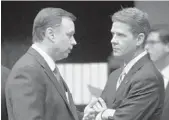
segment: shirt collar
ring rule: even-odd
[[[162,76],[163,74],[164,84],[165,89],[166,88],[169,82],[169,73],[168,75],[169,69],[169,65],[167,66],[163,69],[161,71]]]
[[[126,65],[124,69],[126,74],[127,72],[128,74],[128,72],[137,61],[141,59],[141,58],[147,54],[147,51],[144,51],[141,53],[133,59]]]
[[[54,71],[55,67],[55,63],[51,57],[40,48],[35,44],[31,44],[33,45],[31,47],[37,51],[44,59],[52,71]]]

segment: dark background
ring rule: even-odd
[[[76,31],[75,36],[77,43],[72,52],[68,58],[59,62],[61,63],[78,63],[101,62],[106,62],[108,57],[112,50],[110,42],[111,38],[111,34],[110,31],[112,23],[110,17],[113,13],[122,8],[134,6],[134,2],[130,1],[76,1],[72,2],[60,1],[51,1],[53,2],[45,1],[41,2],[33,1],[17,1],[19,2],[13,1],[12,2],[6,1],[1,1],[1,25],[2,55],[1,53],[2,60],[2,64],[10,68],[11,68],[16,61],[20,56],[24,54],[31,44],[31,37],[33,21],[35,17],[39,10],[45,7],[59,7],[64,9],[74,14],[78,18],[75,22]]]

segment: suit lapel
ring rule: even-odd
[[[70,111],[72,111],[68,103],[65,93],[65,91],[63,91],[63,90],[60,85],[60,84],[56,79],[56,78],[51,70],[44,59],[37,51],[32,48],[31,47],[28,51],[28,53],[34,56],[36,60],[40,63],[44,70],[47,75],[53,83],[55,86],[60,95],[63,99],[67,105]]]
[[[116,85],[117,85],[118,77],[119,77],[122,71],[122,67],[121,67],[112,73],[112,75],[111,74],[109,79],[110,79],[108,84],[109,86],[111,84],[111,88],[109,88],[111,92],[112,96],[111,98],[113,100],[113,103],[115,101],[115,97],[116,97]],[[112,83],[110,83],[112,81]],[[112,89],[113,89],[113,90]],[[111,103],[110,103],[111,104]],[[111,106],[111,105],[110,106]]]
[[[122,82],[116,92],[116,98],[120,95],[122,94],[120,92],[125,88],[126,84],[130,81],[132,76],[145,64],[150,60],[149,58],[149,54],[146,54],[146,55],[141,58],[141,59],[136,62],[128,72],[124,78]]]

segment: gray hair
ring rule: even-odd
[[[37,15],[34,20],[32,33],[33,39],[32,38],[33,43],[36,42],[41,42],[43,40],[44,34],[47,28],[50,27],[59,26],[61,24],[62,18],[63,17],[68,17],[74,21],[76,20],[76,17],[71,13],[64,10],[60,8],[56,8],[48,7],[50,8],[45,8],[40,11]]]

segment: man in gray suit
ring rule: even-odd
[[[115,13],[111,18],[113,23],[111,29],[112,37],[111,44],[112,42],[113,52],[114,56],[119,56],[123,57],[125,62],[123,67],[114,71],[110,75],[106,85],[100,97],[97,102],[93,106],[89,105],[85,108],[85,112],[84,119],[86,119],[94,117],[90,114],[96,113],[96,120],[159,120],[162,112],[164,100],[164,85],[162,76],[156,68],[153,63],[149,58],[148,52],[144,50],[144,44],[147,36],[150,30],[150,26],[148,21],[147,14],[136,8],[125,8]]]
[[[67,85],[62,78],[55,63],[57,61],[66,58],[76,44],[74,37],[75,30],[75,26],[73,21],[76,19],[74,15],[62,9],[58,8],[44,8],[39,12],[34,20],[33,27],[32,38],[33,44],[29,49],[16,63],[13,67],[9,76],[8,81],[6,85],[6,97],[9,120],[78,120],[78,114],[72,98],[72,96]]]
[[[161,73],[162,73],[164,81],[165,93],[165,98],[164,107],[161,120],[168,120],[169,118],[169,25],[156,25],[154,26],[153,26],[151,31],[149,35],[148,36],[145,47],[148,51],[150,54],[151,59],[153,60],[156,66]]]

